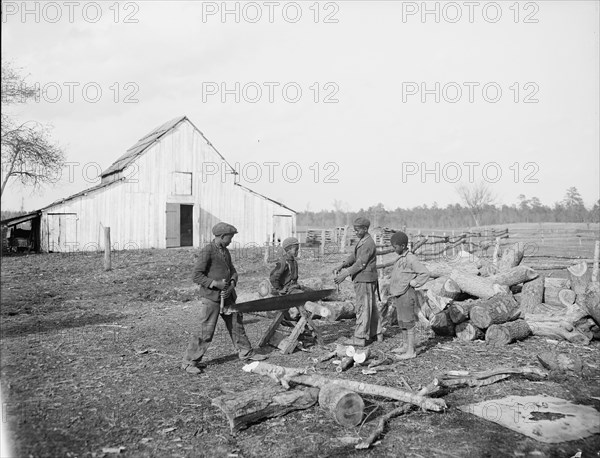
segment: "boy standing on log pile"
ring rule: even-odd
[[[223,319],[240,359],[258,361],[266,359],[264,355],[255,354],[245,333],[242,314],[238,313],[225,314],[221,308],[221,296],[225,306],[235,304],[236,298],[235,286],[238,280],[238,274],[232,263],[231,254],[227,248],[238,230],[233,226],[222,222],[215,225],[212,229],[215,238],[211,243],[201,249],[194,270],[193,281],[200,285],[201,302],[199,306],[199,331],[192,333],[188,346],[184,354],[181,368],[194,375],[201,373],[200,362],[212,340],[219,315]]]
[[[351,276],[354,286],[356,297],[355,303],[356,315],[356,326],[353,338],[348,339],[344,344],[358,346],[366,346],[374,340],[383,341],[382,327],[376,301],[377,282],[378,276],[376,266],[376,245],[368,231],[371,222],[362,216],[354,220],[354,227],[358,240],[353,253],[334,271],[335,277],[334,282],[338,284],[342,283],[346,277]]]
[[[405,359],[416,358],[416,353],[414,348],[415,334],[414,330],[419,306],[415,288],[419,287],[426,283],[429,278],[429,272],[416,256],[408,250],[408,236],[403,232],[395,232],[391,238],[391,244],[394,248],[396,253],[400,255],[399,259],[395,262],[391,275],[389,289],[392,303],[396,308],[398,319],[398,323],[401,329],[403,342],[401,346],[393,350],[394,353],[401,353],[400,358]]]

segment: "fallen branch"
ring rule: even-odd
[[[369,436],[364,440],[355,446],[356,449],[368,449],[384,431],[385,425],[387,421],[410,411],[414,407],[408,403],[403,405],[394,409],[385,415],[381,417],[377,426]]]

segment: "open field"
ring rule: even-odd
[[[377,398],[367,398],[368,417],[360,427],[346,429],[335,423],[328,413],[318,406],[258,424],[232,436],[223,413],[211,405],[212,398],[273,382],[244,372],[221,321],[206,358],[207,368],[201,376],[192,376],[179,369],[180,357],[194,322],[196,293],[191,278],[195,249],[114,252],[113,271],[103,273],[100,253],[10,256],[2,259],[1,366],[4,399],[2,419],[11,429],[17,456],[52,457],[102,457],[104,447],[125,447],[118,456],[132,457],[199,456],[213,457],[392,456],[422,457],[439,456],[468,457],[570,457],[581,451],[583,457],[595,457],[600,450],[600,435],[576,441],[550,445],[541,443],[456,409],[459,405],[513,395],[547,394],[600,409],[600,355],[599,341],[585,347],[533,337],[507,347],[490,349],[483,343],[467,343],[436,337],[421,328],[417,338],[421,354],[397,371],[365,376],[356,368],[339,375],[326,362],[317,367],[320,373],[401,388],[400,375],[414,388],[429,383],[439,370],[480,370],[535,363],[537,353],[554,349],[581,357],[585,363],[582,377],[555,374],[543,382],[512,378],[489,386],[453,390],[444,397],[450,409],[444,413],[414,412],[391,421],[380,443],[369,451],[358,451],[343,438],[366,437],[375,426],[377,418],[394,407],[394,403]],[[259,260],[233,257],[240,275],[239,292],[252,292],[260,280],[267,277],[270,267]],[[331,270],[343,256],[335,253],[324,260],[300,260],[301,277],[321,277],[332,286]],[[313,366],[312,358],[323,352],[314,346],[310,353],[298,351],[285,357],[267,348],[272,363],[293,367]],[[334,323],[321,323],[327,344],[352,333],[353,319]],[[249,314],[244,318],[249,339],[256,344],[269,321]],[[398,345],[397,329],[390,328],[383,343],[374,344],[374,350],[388,350]],[[559,256],[572,254],[571,249],[558,250],[555,245],[547,252]],[[342,287],[350,292],[351,284],[347,280]]]

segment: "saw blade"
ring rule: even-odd
[[[286,310],[290,308],[300,306],[309,301],[315,301],[323,299],[332,294],[336,290],[332,289],[319,290],[281,296],[276,296],[237,304],[227,307],[228,312],[234,312],[243,313],[265,311],[269,311]]]

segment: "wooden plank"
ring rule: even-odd
[[[278,312],[274,318],[258,344],[259,348],[265,346],[269,341],[275,332],[282,321],[284,316],[284,312]]]

